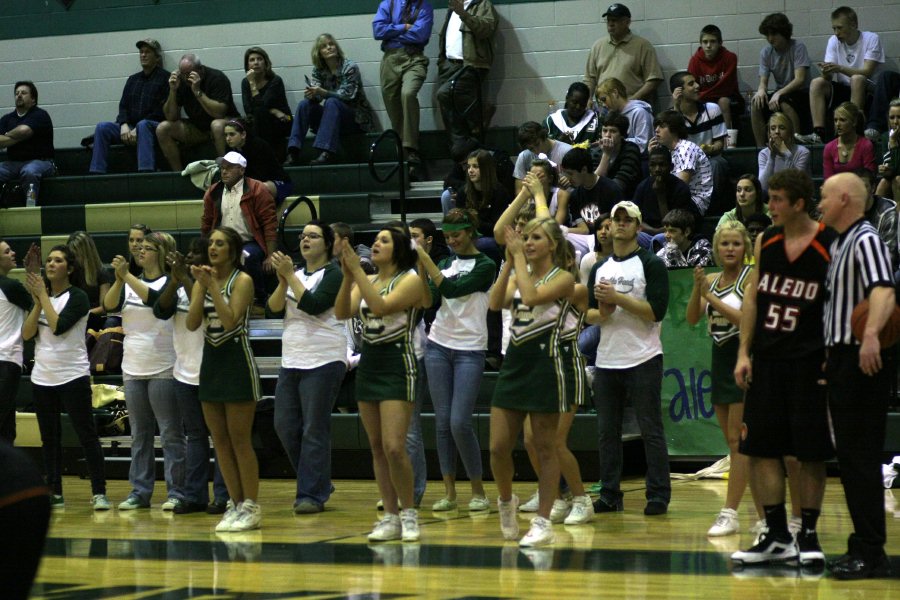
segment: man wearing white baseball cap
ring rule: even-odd
[[[253,278],[256,304],[262,304],[266,297],[263,271],[271,271],[270,256],[277,249],[276,236],[276,220],[274,199],[262,181],[243,177],[248,162],[241,154],[232,151],[215,160],[220,167],[221,181],[210,186],[204,197],[204,211],[201,220],[201,233],[207,237],[215,227],[226,226],[235,229],[243,240],[243,262],[245,270]]]
[[[660,325],[668,307],[669,289],[667,270],[662,260],[637,244],[642,218],[639,207],[629,200],[616,203],[611,212],[613,253],[595,265],[590,273],[588,285],[590,291],[587,323],[602,325],[602,334],[597,351],[593,390],[599,430],[599,471],[602,487],[599,499],[594,504],[595,513],[623,511],[623,496],[620,486],[622,466],[621,429],[626,398],[634,406],[644,445],[647,464],[645,516],[666,514],[671,495],[668,455],[661,410],[661,391],[663,360]]]

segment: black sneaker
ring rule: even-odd
[[[220,514],[224,514],[227,509],[227,500],[215,499],[206,506],[206,510],[207,514],[215,515]]]
[[[188,514],[200,512],[205,512],[208,506],[204,503],[184,501],[175,505],[173,509],[173,513],[178,514]]]
[[[802,529],[797,536],[797,545],[799,556],[799,561],[802,566],[824,565],[825,557],[818,540],[816,531]]]
[[[649,501],[645,507],[644,511],[644,515],[649,516],[655,516],[662,515],[667,513],[667,504],[663,502],[659,501]]]
[[[790,537],[783,540],[777,539],[769,533],[765,533],[760,536],[760,542],[746,551],[737,551],[731,555],[732,561],[741,565],[747,564],[778,563],[796,559],[798,554],[797,546]]]
[[[593,506],[595,514],[599,513],[620,512],[624,510],[623,502],[619,500],[614,504],[609,504],[603,500],[598,498],[597,500],[593,502]]]

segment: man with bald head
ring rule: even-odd
[[[889,252],[873,226],[865,217],[867,190],[862,180],[850,172],[830,177],[822,187],[820,207],[823,223],[835,229],[841,235],[831,243],[831,260],[825,281],[830,292],[825,303],[824,325],[827,354],[825,374],[827,382],[828,402],[841,478],[854,531],[849,537],[847,553],[828,564],[833,574],[838,579],[857,579],[888,576],[889,562],[884,550],[886,536],[881,464],[891,371],[883,368],[885,355],[878,336],[895,307],[895,293]],[[854,307],[867,298],[869,311],[862,339],[856,339],[851,330],[851,315]]]
[[[223,72],[203,65],[196,54],[190,53],[182,56],[177,69],[170,74],[168,81],[169,91],[163,107],[165,119],[157,128],[157,139],[172,171],[181,171],[182,165],[179,145],[194,146],[212,139],[215,145],[217,157],[225,153],[224,127],[230,117],[240,116],[233,101],[231,84]],[[181,115],[182,107],[187,118],[183,119]]]

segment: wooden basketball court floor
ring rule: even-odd
[[[294,483],[286,480],[264,480],[261,485],[262,530],[244,533],[217,534],[212,530],[219,517],[202,514],[176,515],[160,511],[162,485],[159,481],[153,509],[128,512],[93,513],[89,506],[89,483],[70,476],[65,479],[66,508],[53,512],[48,542],[31,598],[55,600],[132,599],[150,600],[209,599],[543,598],[732,598],[742,600],[761,598],[826,598],[882,600],[900,599],[900,491],[885,490],[889,551],[895,578],[841,583],[824,574],[787,567],[732,570],[728,554],[751,543],[752,505],[741,506],[742,534],[713,540],[704,535],[724,501],[725,481],[673,481],[673,500],[667,516],[644,517],[643,479],[625,480],[625,513],[598,515],[592,525],[575,527],[555,526],[557,541],[553,547],[528,550],[501,539],[496,506],[486,515],[464,510],[433,514],[429,507],[443,493],[441,482],[431,480],[420,512],[421,542],[369,544],[365,537],[379,514],[375,509],[377,492],[373,481],[335,481],[336,491],[323,514],[297,516],[292,513]],[[828,556],[842,554],[851,525],[839,480],[830,477],[818,533]],[[115,505],[128,495],[127,481],[111,481],[108,494]],[[535,489],[534,482],[517,483],[516,492],[524,502]],[[460,499],[465,506],[467,483],[460,482]],[[519,520],[524,534],[529,522],[524,517]],[[495,498],[497,490],[488,482],[488,493]]]

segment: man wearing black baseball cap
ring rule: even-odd
[[[155,172],[155,130],[159,122],[164,119],[162,107],[168,93],[168,73],[161,68],[162,52],[160,44],[157,40],[148,38],[140,40],[134,45],[139,49],[140,71],[132,75],[127,79],[119,105],[119,111],[115,122],[101,122],[95,128],[90,169],[90,173],[106,173],[108,151],[111,144],[123,144],[137,148],[138,171]]]
[[[622,81],[630,98],[653,102],[656,88],[662,79],[662,72],[658,62],[655,50],[650,42],[630,32],[631,13],[628,7],[620,3],[616,3],[609,6],[601,16],[606,19],[608,38],[600,38],[592,47],[587,62],[584,81],[593,92],[599,83],[612,76]]]

